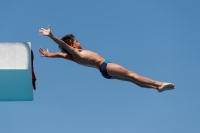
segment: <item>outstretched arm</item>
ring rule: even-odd
[[[50,53],[48,49],[46,51],[41,48],[39,48],[39,51],[43,57],[47,57],[56,58],[64,58],[69,60],[73,60],[72,56],[65,53]]]
[[[72,47],[68,45],[63,41],[52,34],[50,27],[50,25],[48,25],[48,29],[47,30],[43,28],[42,28],[39,30],[40,34],[41,35],[48,36],[55,42],[60,46],[65,49],[71,54],[74,56],[75,55],[79,55],[79,53]]]

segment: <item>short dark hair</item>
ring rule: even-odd
[[[64,36],[60,39],[63,41],[67,44],[71,46],[74,42],[75,38],[76,37],[72,34],[69,34]],[[68,51],[60,46],[58,46],[61,51],[61,52],[65,53],[70,54]]]

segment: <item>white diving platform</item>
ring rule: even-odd
[[[31,43],[29,42],[0,42],[0,101],[32,101],[33,99],[33,93],[32,76],[31,47]]]

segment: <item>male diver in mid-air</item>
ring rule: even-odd
[[[49,24],[48,29],[44,29],[44,28],[39,29],[40,35],[47,36],[51,38],[55,43],[57,43],[62,53],[50,53],[48,49],[46,51],[41,48],[39,48],[39,52],[43,55],[42,56],[48,57],[52,57],[63,58],[77,63],[81,65],[97,68],[101,72],[102,76],[108,79],[115,79],[132,82],[133,83],[141,87],[146,88],[153,88],[157,90],[158,92],[162,92],[166,90],[170,90],[175,89],[175,85],[171,83],[163,82],[156,81],[142,76],[132,71],[128,70],[121,66],[117,64],[110,62],[102,57],[96,53],[88,50],[83,50],[81,45],[72,34],[66,35],[60,39],[53,35],[52,31],[51,33],[50,25]]]

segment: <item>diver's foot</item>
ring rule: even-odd
[[[175,89],[175,85],[171,83],[163,82],[161,82],[160,86],[157,88],[158,92],[162,92],[167,90],[171,90]]]

